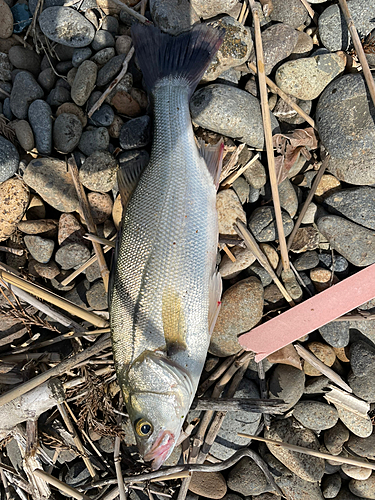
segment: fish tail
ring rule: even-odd
[[[149,93],[162,78],[173,78],[185,80],[192,94],[217,51],[222,43],[224,36],[224,30],[215,29],[203,24],[194,27],[191,31],[175,36],[163,33],[156,27],[137,24],[132,27],[131,32],[138,62],[143,74],[146,87]]]

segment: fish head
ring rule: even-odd
[[[127,391],[126,406],[133,428],[139,450],[145,461],[152,461],[152,469],[157,470],[171,454],[181,431],[182,425],[189,409],[195,392],[188,376],[179,366],[162,356],[153,353],[148,356],[144,356],[139,363],[135,363],[129,373],[126,389]]]

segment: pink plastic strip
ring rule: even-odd
[[[255,359],[258,362],[274,352],[307,334],[315,330],[352,310],[371,299],[375,298],[375,263],[309,299],[261,325],[253,329],[239,337],[239,342],[244,349],[253,351],[257,353]]]

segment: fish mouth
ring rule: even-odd
[[[152,470],[158,470],[164,462],[168,457],[173,448],[174,443],[175,439],[174,435],[169,431],[163,430],[159,435],[149,451],[144,455],[144,461],[152,461],[151,466]]]

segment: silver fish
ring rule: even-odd
[[[220,172],[223,145],[198,150],[194,137],[189,110],[189,99],[205,70],[222,42],[223,34],[202,24],[190,32],[174,37],[162,33],[155,27],[136,26],[132,31],[136,55],[154,107],[154,138],[150,161],[134,188],[139,169],[118,172],[121,196],[130,200],[124,212],[111,284],[110,303],[110,322],[117,375],[140,452],[146,461],[151,461],[154,469],[158,469],[171,453],[180,434],[182,425],[194,397],[209,345],[210,331],[217,315],[221,293],[221,279],[215,269],[218,239],[218,226],[216,208],[216,186]]]

